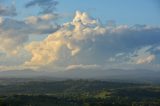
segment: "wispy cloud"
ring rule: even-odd
[[[17,15],[16,8],[14,5],[8,6],[5,5],[0,3],[0,16],[16,16]]]
[[[51,13],[53,13],[55,9],[55,8],[58,3],[57,1],[53,0],[33,0],[29,2],[24,6],[27,8],[35,6],[38,6],[43,10],[39,12],[42,14]]]

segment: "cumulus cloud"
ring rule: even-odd
[[[160,27],[153,27],[145,25],[134,25],[134,26],[110,24],[108,25],[104,25],[97,20],[89,16],[87,13],[83,12],[77,11],[72,21],[59,25],[55,24],[54,21],[59,17],[58,14],[52,13],[47,13],[36,16],[30,16],[23,20],[18,20],[4,17],[0,17],[0,55],[7,53],[11,55],[16,55],[21,52],[25,47],[25,51],[23,55],[29,56],[24,58],[19,62],[17,64],[23,63],[24,67],[40,67],[40,68],[49,66],[49,67],[62,67],[66,70],[83,69],[94,69],[103,68],[100,66],[112,66],[114,63],[118,66],[123,66],[118,64],[123,64],[124,68],[127,64],[142,65],[151,63],[155,63],[160,58],[159,54],[160,36]],[[31,35],[40,35],[43,34],[49,34],[46,38],[41,41],[29,41]],[[53,69],[49,68],[47,69]]]
[[[106,26],[102,24],[97,20],[90,17],[85,13],[77,11],[74,18],[71,22],[64,23],[57,31],[51,34],[46,38],[42,41],[38,42],[33,42],[26,46],[26,50],[32,55],[31,59],[25,62],[25,65],[30,66],[34,66],[39,67],[51,64],[61,65],[62,64],[68,66],[76,66],[76,64],[81,64],[85,65],[90,64],[105,65],[111,57],[120,59],[118,62],[111,62],[116,64],[123,63],[123,62],[128,63],[136,64],[136,61],[146,58],[143,62],[143,64],[152,62],[156,57],[156,55],[149,52],[148,53],[149,49],[143,50],[143,54],[142,52],[136,53],[140,49],[149,45],[153,48],[160,43],[159,41],[160,37],[160,27],[153,27],[145,25],[136,25],[132,26],[124,25],[118,25],[111,26],[113,25]]]
[[[97,26],[98,22],[95,21],[97,20],[91,20],[86,13],[82,13],[78,11],[75,16],[75,17],[72,22],[68,23],[65,23],[59,30],[52,34],[47,37],[44,41],[40,42],[33,42],[30,44],[26,46],[26,48],[32,55],[32,57],[30,61],[26,62],[27,65],[45,65],[50,63],[55,62],[60,59],[61,59],[63,54],[60,53],[65,52],[65,55],[69,57],[75,56],[81,49],[81,47],[77,44],[83,42],[90,36],[94,36],[98,34],[99,35],[105,32],[105,29]],[[91,28],[88,26],[92,26]]]
[[[55,20],[59,17],[58,14],[43,14],[45,15],[35,16],[30,16],[26,18],[26,23],[31,24],[36,24],[44,22],[49,22]]]
[[[32,0],[26,4],[25,7],[28,8],[34,6],[40,6],[38,7],[42,8],[42,12],[41,10],[40,13],[44,14],[48,13],[46,14],[51,13],[53,13],[55,9],[55,6],[59,3],[57,1],[53,0]]]
[[[1,41],[0,47],[0,51],[6,52],[6,53],[14,55],[18,53],[21,48],[29,39],[29,35],[46,34],[53,33],[56,29],[57,31],[58,26],[53,24],[47,24],[47,25],[44,23],[39,24],[39,23],[33,25],[33,24],[27,22],[22,20],[22,21],[17,20],[9,18],[6,18],[0,17],[0,43]]]
[[[0,45],[0,50],[6,52],[10,54],[14,54],[13,55],[17,54],[18,50],[19,50],[21,45],[28,40],[28,36],[25,35],[25,31],[27,27],[23,22],[18,21],[10,19],[1,18],[0,29],[0,40],[1,44]]]

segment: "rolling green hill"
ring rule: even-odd
[[[88,80],[67,80],[65,81],[33,81],[23,82],[15,84],[8,84],[10,83],[4,84],[4,83],[0,85],[0,106],[159,106],[160,104],[160,85],[142,84],[129,83],[115,82],[100,81]]]

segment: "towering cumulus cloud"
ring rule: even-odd
[[[123,63],[128,64],[148,64],[159,58],[157,53],[158,51],[155,52],[155,48],[159,47],[160,32],[160,28],[156,27],[152,27],[144,25],[139,25],[129,26],[125,25],[113,26],[106,26],[102,24],[98,21],[88,16],[88,14],[77,11],[74,18],[71,22],[65,23],[55,32],[51,34],[46,38],[42,41],[38,42],[33,41],[25,47],[27,51],[31,54],[31,59],[25,62],[25,65],[38,67],[52,64],[61,65],[68,67],[73,66],[79,66],[86,67],[82,65],[91,66],[98,66],[112,63],[113,64],[119,64]],[[146,55],[144,58],[143,54]]]
[[[72,22],[66,23],[56,32],[54,33],[49,35],[44,41],[40,42],[33,42],[25,47],[30,52],[32,53],[32,57],[30,61],[26,62],[27,65],[44,65],[55,62],[61,60],[64,55],[71,58],[79,53],[84,45],[83,43],[88,42],[86,41],[91,39],[89,38],[93,38],[92,40],[93,43],[94,41],[94,36],[103,34],[104,32],[105,34],[105,30],[104,28],[99,26],[98,24],[100,24],[95,20],[91,20],[86,13],[82,13],[78,11],[77,10],[75,17]],[[64,59],[63,61],[65,61]]]

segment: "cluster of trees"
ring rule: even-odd
[[[94,94],[99,91],[106,90],[106,91],[111,89],[131,87],[139,86],[141,85],[129,83],[121,83],[113,82],[101,81],[97,81],[79,80],[67,80],[65,81],[57,81],[49,82],[51,81],[41,82],[31,82],[33,81],[26,83],[14,84],[4,85],[0,85],[0,95],[10,94],[59,94],[57,95],[64,94],[81,94],[85,92],[85,93]]]
[[[160,99],[156,99],[152,100],[150,99],[146,99],[142,100],[136,99],[125,97],[113,97],[107,98],[101,99],[103,98],[75,98],[63,97],[59,97],[43,95],[39,95],[35,96],[31,95],[14,95],[16,96],[5,97],[1,98],[0,102],[0,106],[159,106],[160,104]]]
[[[75,81],[71,80],[70,80],[65,81],[45,82],[32,82],[17,84],[11,85],[13,84],[5,85],[0,85],[0,106],[160,106],[160,89],[159,85],[136,84],[130,83],[118,83],[114,82],[98,81],[89,81],[79,80]]]

